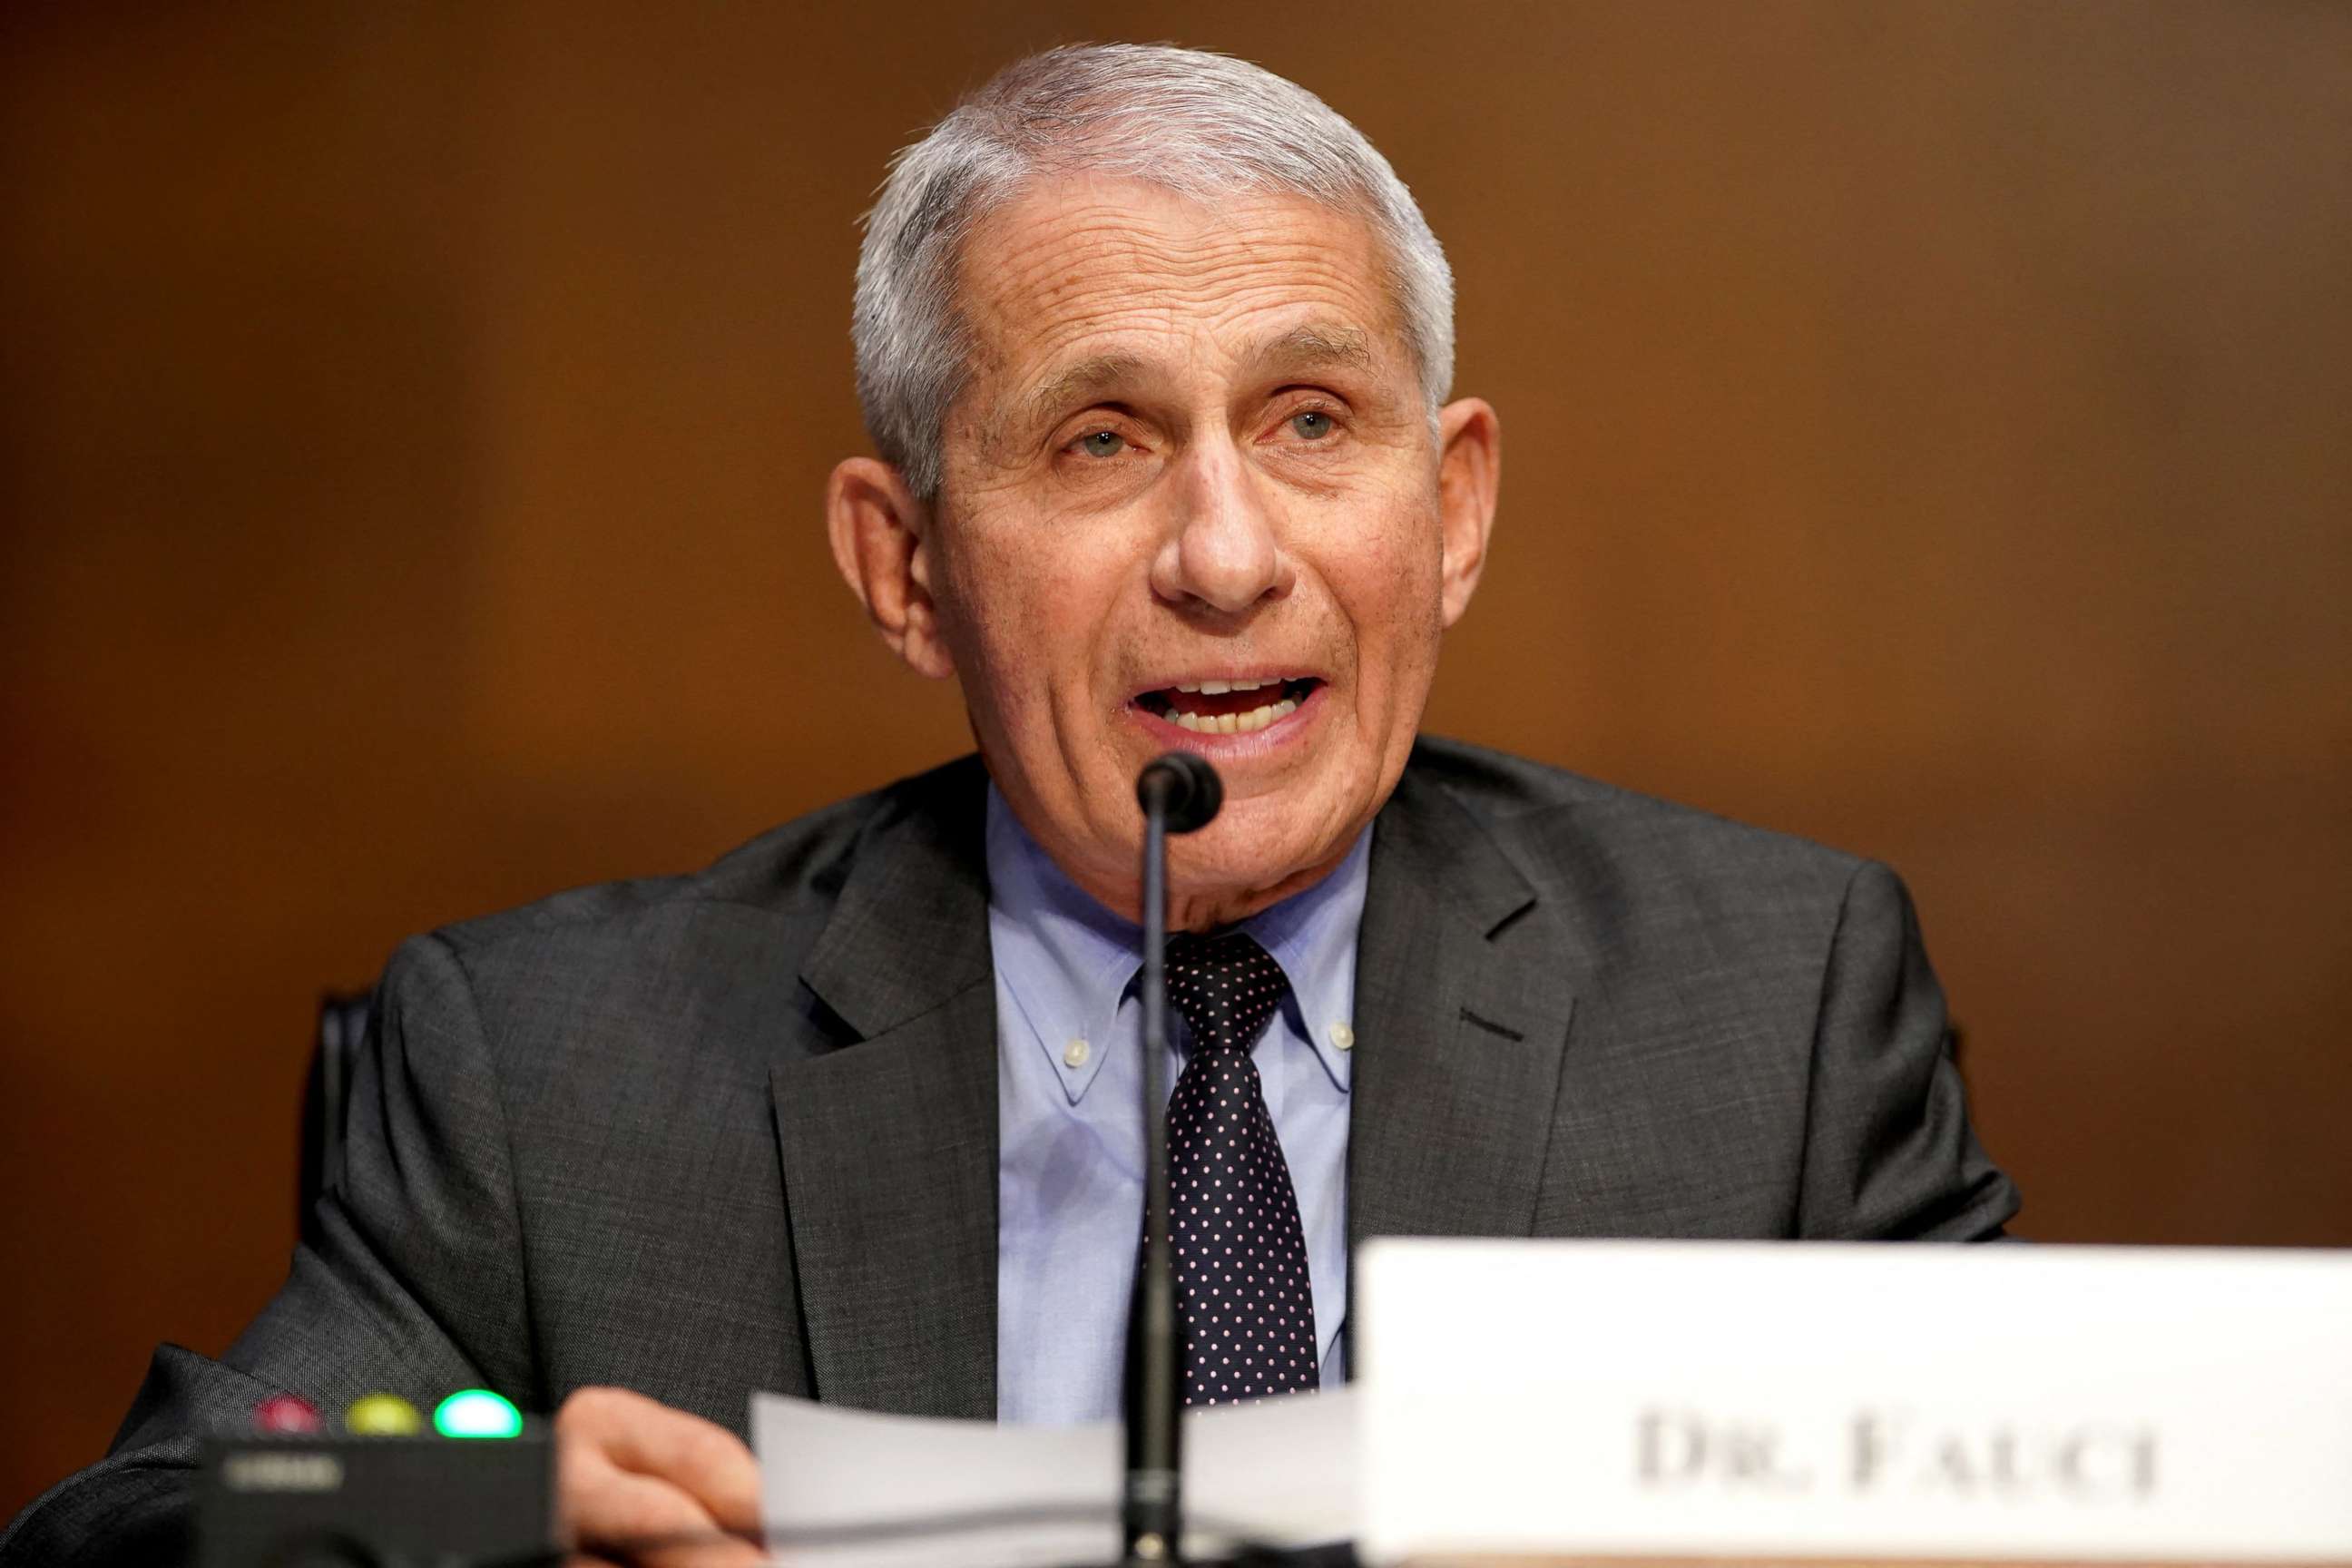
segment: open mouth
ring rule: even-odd
[[[1200,733],[1244,734],[1264,729],[1293,714],[1323,682],[1318,677],[1302,677],[1286,679],[1209,680],[1177,685],[1143,692],[1135,699],[1137,707],[1188,731]]]

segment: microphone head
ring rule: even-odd
[[[1207,826],[1216,816],[1222,805],[1222,784],[1216,773],[1206,760],[1190,752],[1171,751],[1149,763],[1139,776],[1137,790],[1139,802],[1149,816],[1156,794],[1164,810],[1165,829],[1171,834],[1191,833]]]

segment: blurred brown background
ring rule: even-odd
[[[1105,27],[1238,51],[1306,82],[1361,124],[1418,192],[1460,275],[1461,382],[1503,409],[1509,449],[1497,558],[1439,685],[1433,727],[1885,858],[1909,878],[1961,1021],[1981,1132],[2026,1189],[2025,1232],[2053,1241],[2352,1244],[2352,8],[2338,5],[1252,5],[984,6],[907,0],[888,7],[14,5],[0,12],[0,1517],[102,1447],[159,1338],[216,1352],[278,1281],[292,1238],[296,1108],[317,992],[366,984],[401,934],[587,879],[693,866],[770,823],[962,749],[960,710],[874,647],[824,555],[815,505],[828,464],[861,445],[845,330],[856,223],[892,151],[1009,57]]]

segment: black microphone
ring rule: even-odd
[[[1172,834],[1188,834],[1207,826],[1216,816],[1222,805],[1222,783],[1210,763],[1189,752],[1170,752],[1151,761],[1139,775],[1136,795],[1147,816],[1147,827],[1156,805],[1163,811],[1166,831]],[[1151,847],[1146,843],[1145,868],[1148,876],[1154,863]]]
[[[1181,1350],[1177,1331],[1171,1221],[1171,1205],[1163,1079],[1167,1042],[1164,963],[1167,930],[1166,836],[1196,831],[1214,819],[1222,802],[1222,784],[1208,762],[1191,752],[1171,752],[1148,763],[1138,778],[1137,795],[1147,823],[1142,851],[1143,983],[1143,1121],[1147,1155],[1142,1263],[1129,1325],[1125,1424],[1127,1465],[1122,1502],[1123,1562],[1127,1568],[1161,1568],[1179,1558],[1181,1544]]]

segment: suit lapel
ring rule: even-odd
[[[1379,1235],[1520,1236],[1531,1234],[1574,1004],[1568,935],[1474,816],[1410,766],[1374,828],[1370,880],[1359,944],[1354,1077],[1350,1119],[1349,1229],[1351,1247]]]
[[[995,1413],[997,1088],[993,975],[988,943],[982,817],[985,786],[976,760],[918,781],[902,805],[878,816],[860,841],[832,918],[803,966],[802,980],[854,1043],[773,1068],[772,1081],[786,1200],[815,1396],[831,1403],[899,1413],[992,1418]]]

